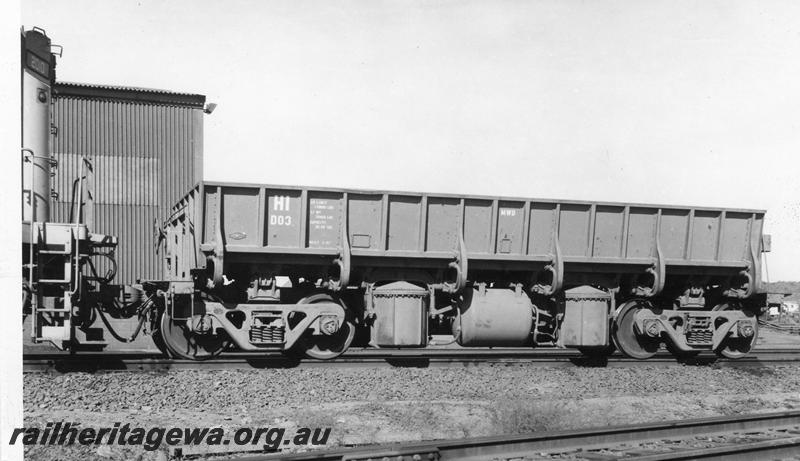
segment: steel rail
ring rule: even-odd
[[[389,367],[428,368],[490,366],[520,366],[529,365],[553,367],[573,367],[578,366],[619,368],[644,366],[663,367],[687,365],[725,367],[758,367],[784,365],[800,365],[800,349],[763,349],[754,351],[747,357],[737,360],[719,358],[710,353],[687,359],[678,360],[667,352],[657,354],[654,358],[642,361],[628,358],[616,353],[606,359],[594,359],[583,356],[577,351],[566,349],[523,349],[502,348],[498,349],[441,349],[395,350],[375,349],[353,350],[334,360],[324,361],[309,359],[295,359],[279,354],[256,355],[243,353],[226,353],[214,359],[200,362],[178,359],[169,359],[152,353],[97,353],[75,354],[62,353],[26,354],[23,358],[23,372],[121,371],[133,372],[182,370],[281,369],[305,368],[356,367],[368,368]]]
[[[759,325],[765,328],[781,332],[785,332],[791,334],[800,334],[800,323],[783,324],[781,323],[759,320]]]
[[[746,443],[709,448],[703,448],[678,452],[629,457],[624,459],[631,461],[675,461],[706,460],[729,461],[751,461],[755,459],[773,459],[777,456],[796,456],[800,451],[800,437],[780,439]]]
[[[627,459],[643,461],[700,459],[748,460],[774,456],[797,455],[800,450],[800,411],[728,416],[575,430],[546,432],[512,436],[501,436],[433,441],[424,443],[381,445],[370,447],[313,451],[291,454],[284,453],[259,455],[236,458],[242,461],[270,461],[278,459],[289,461],[319,460],[330,461],[403,460],[502,460],[532,458],[544,458],[549,454],[557,455],[566,451],[579,460],[584,453],[587,459],[598,459],[603,456],[598,451],[616,445],[691,438],[701,436],[721,436],[745,437],[748,432],[781,429],[786,436],[764,440],[726,441],[715,447],[678,449],[665,448],[661,453],[618,455],[618,459]],[[176,459],[194,459],[206,457],[202,455],[184,455],[181,451]],[[222,454],[207,454],[211,459]]]

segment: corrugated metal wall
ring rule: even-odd
[[[116,252],[118,273],[114,283],[129,284],[139,279],[161,279],[161,262],[154,249],[154,219],[166,219],[172,205],[202,178],[202,103],[181,105],[142,100],[149,96],[157,100],[159,95],[145,90],[98,87],[97,97],[85,96],[93,87],[81,85],[80,96],[71,95],[68,87],[56,92],[54,97],[52,151],[59,164],[53,184],[58,196],[51,214],[52,221],[69,222],[73,182],[82,174],[81,158],[86,155],[92,159],[94,166],[94,224],[92,232],[118,236],[119,242]],[[102,275],[109,267],[102,263],[98,270]],[[204,96],[196,95],[198,101],[204,101]]]

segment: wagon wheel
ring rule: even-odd
[[[347,350],[353,340],[355,332],[355,327],[351,321],[347,320],[340,327],[338,331],[332,335],[313,335],[308,331],[304,332],[302,337],[298,340],[293,350],[301,353],[309,358],[324,360],[332,359],[337,357]],[[326,294],[316,294],[302,299],[297,304],[337,303],[332,297]]]
[[[174,357],[167,347],[161,334],[160,326],[154,330],[152,330],[151,334],[151,338],[154,344],[161,353],[168,358]]]
[[[617,348],[627,356],[633,358],[641,360],[647,359],[653,357],[659,349],[660,343],[660,339],[645,337],[647,336],[637,334],[634,327],[634,317],[637,311],[644,308],[645,304],[640,301],[630,301],[621,308],[612,325],[612,337]]]
[[[217,334],[203,334],[195,332],[185,320],[172,319],[165,310],[161,315],[160,327],[154,341],[159,348],[159,342],[163,342],[163,346],[170,355],[181,358],[198,361],[213,358],[223,351],[228,346],[230,342],[226,336]]]
[[[750,352],[757,341],[758,335],[758,321],[754,322],[754,335],[750,338],[735,338],[729,337],[724,340],[719,348],[715,352],[719,355],[731,359],[740,359]],[[726,303],[722,303],[715,306],[711,311],[728,311],[737,310],[737,306]],[[755,313],[745,310],[744,313],[749,317],[755,317]]]

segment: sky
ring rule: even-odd
[[[65,47],[57,68],[60,81],[147,87],[204,94],[219,107],[205,119],[205,179],[213,180],[507,196],[767,209],[766,232],[774,234],[768,262],[769,280],[800,280],[800,116],[800,3],[792,1],[524,1],[520,0],[464,1],[244,1],[179,0],[173,1],[24,0],[21,4],[21,25],[43,27],[55,43]]]

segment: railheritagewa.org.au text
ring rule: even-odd
[[[282,447],[299,446],[317,446],[326,445],[332,428],[315,428],[301,427],[291,431],[284,428],[272,427],[243,427],[228,431],[219,427],[152,427],[148,428],[117,422],[110,427],[82,427],[79,423],[69,422],[48,422],[45,426],[16,428],[12,432],[9,444],[38,445],[103,445],[140,446],[149,451],[156,450],[164,444],[171,446],[214,445],[258,446],[268,450],[276,450]]]

